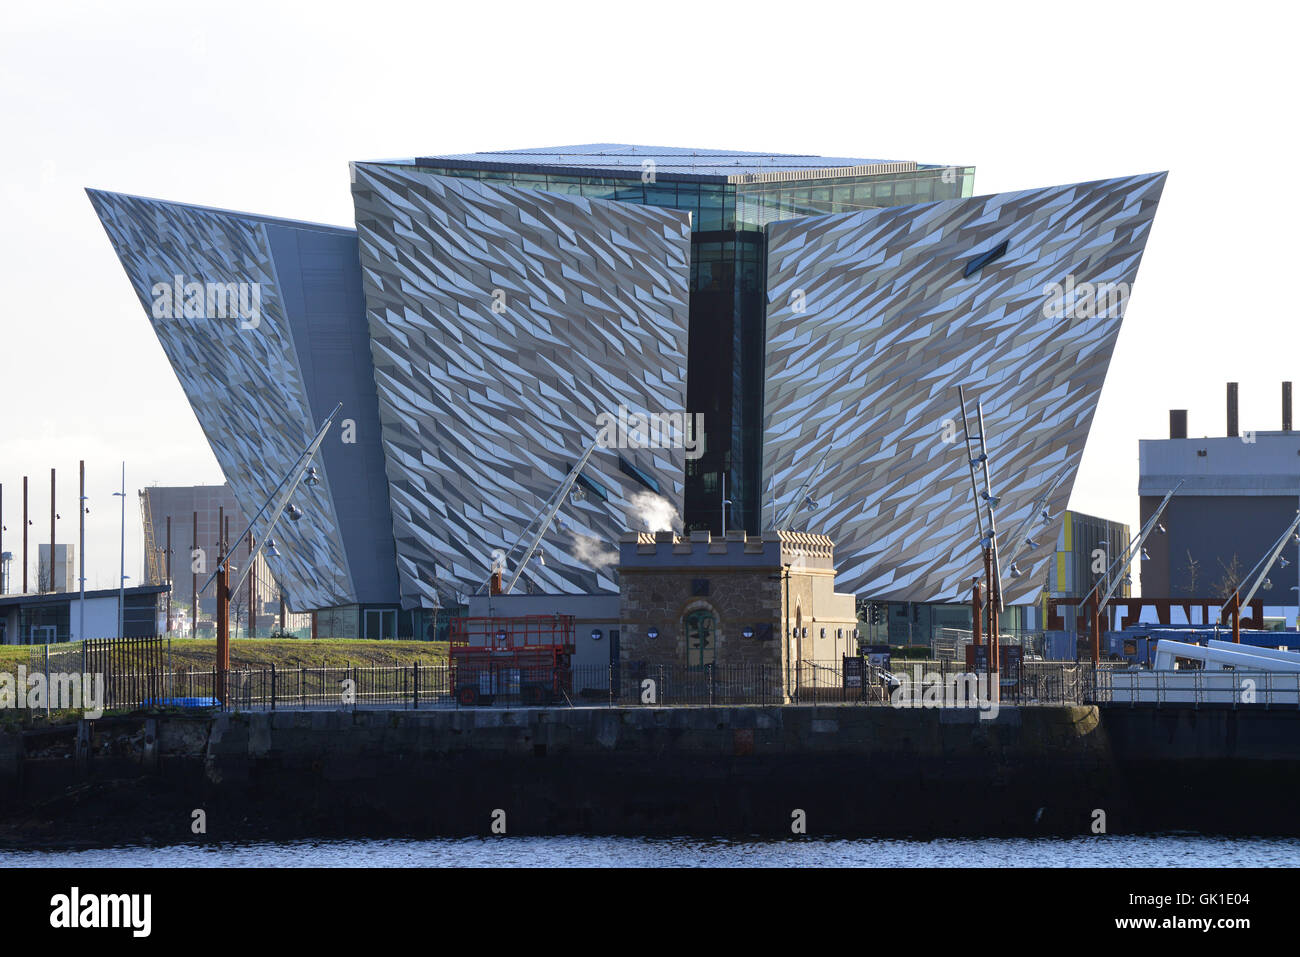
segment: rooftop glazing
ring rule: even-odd
[[[750,182],[763,179],[818,178],[839,175],[861,175],[864,171],[897,172],[933,168],[912,162],[848,157],[827,157],[808,154],[789,154],[617,144],[587,144],[419,157],[412,162],[419,166],[472,168],[640,176],[650,163],[658,174],[674,178],[687,178],[729,183]]]

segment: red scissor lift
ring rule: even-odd
[[[571,663],[575,648],[575,620],[573,616],[540,615],[512,617],[459,617],[451,620],[449,653],[452,689],[458,703],[465,706],[492,704],[499,697],[514,698],[527,705],[548,705],[571,693]]]

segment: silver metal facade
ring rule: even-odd
[[[787,221],[768,225],[767,312],[763,485],[791,497],[829,448],[824,469],[811,492],[818,508],[800,513],[793,527],[831,534],[837,543],[838,588],[885,599],[957,601],[978,560],[970,478],[961,432],[957,386],[965,385],[968,400],[983,399],[1003,533],[1014,527],[1057,475],[1068,473],[1048,504],[1054,514],[1065,508],[1127,302],[1120,283],[1132,286],[1164,182],[1164,173],[980,197]],[[1004,581],[1007,599],[1031,601],[1041,586],[1047,546],[1023,554],[1023,577]],[[1006,251],[967,277],[966,266],[1006,241]],[[1083,291],[1084,284],[1110,284],[1100,303]],[[1074,292],[1057,297],[1053,284],[1073,284]]]
[[[427,606],[478,590],[491,572],[495,552],[508,550],[542,510],[546,501],[597,435],[599,414],[685,412],[690,232],[685,212],[499,186],[386,165],[355,164],[353,190],[403,607]],[[683,449],[597,449],[583,475],[606,492],[566,506],[544,545],[545,563],[533,562],[526,576],[540,590],[567,593],[616,588],[612,576],[619,532],[642,526],[637,513],[644,486],[619,469],[620,455],[653,480],[673,509],[681,510]]]
[[[305,224],[290,224],[217,210],[93,190],[87,192],[189,400],[237,501],[246,514],[255,513],[317,430],[282,298],[267,231],[277,225],[330,230]],[[321,484],[314,489],[302,488],[297,503],[307,515],[297,523],[282,519],[275,532],[281,557],[267,559],[273,574],[286,590],[295,610],[345,604],[356,600],[331,492],[328,470],[318,461]],[[256,284],[256,318],[227,307],[213,310],[207,296],[187,298],[183,292],[188,283],[231,285],[252,304],[249,284]],[[175,290],[179,276],[183,294],[164,303],[164,286]],[[212,571],[213,543],[204,543],[206,568]],[[189,567],[181,554],[174,561],[173,569]],[[188,527],[179,531],[183,542],[189,535]],[[232,537],[244,529],[231,527]]]
[[[369,417],[357,416],[370,458],[350,468],[336,450],[301,523],[280,529],[282,559],[271,564],[299,609],[392,599],[425,608],[478,591],[498,554],[515,543],[598,432],[599,414],[685,412],[691,236],[686,212],[436,174],[416,162],[354,164],[355,232],[93,191],[89,194],[242,508],[260,505],[332,403],[343,352],[357,360],[348,376],[374,380]],[[885,599],[954,601],[975,568],[974,521],[956,398],[958,384],[984,403],[1005,532],[1056,476],[1066,474],[1048,508],[1065,508],[1127,300],[1063,317],[1048,314],[1046,287],[1053,283],[1133,284],[1165,177],[1154,175],[767,223],[762,487],[788,499],[830,449],[812,493],[820,508],[799,513],[793,527],[834,537],[840,571],[836,588]],[[588,497],[565,505],[526,578],[531,589],[567,593],[613,588],[619,533],[646,528],[646,512],[681,511],[686,456],[681,448],[598,448],[584,471]],[[598,145],[448,157],[484,167],[634,170],[649,157],[666,179],[796,177],[827,168],[823,158]],[[179,276],[200,281],[258,283],[261,321],[250,330],[234,319],[152,317],[153,287]],[[302,278],[318,261],[291,268],[285,230],[322,230],[356,244],[327,254],[359,261],[363,299]],[[1050,548],[1027,553],[1023,578],[1006,580],[1009,599],[1031,600]],[[965,276],[967,265],[1006,241],[1006,252]]]

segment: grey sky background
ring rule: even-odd
[[[0,456],[5,548],[18,554],[22,475],[31,476],[32,550],[49,535],[49,469],[58,469],[59,541],[76,541],[76,462],[88,463],[87,586],[117,586],[120,462],[127,466],[127,574],[138,582],[141,560],[138,487],[222,482],[221,472],[82,189],[89,187],[351,226],[348,160],[605,141],[807,153],[975,165],[977,194],[1163,170],[1171,171],[1071,501],[1073,508],[1137,524],[1137,439],[1165,437],[1169,407],[1189,408],[1191,435],[1224,433],[1224,381],[1241,381],[1242,428],[1280,428],[1280,380],[1300,377],[1295,360],[1300,338],[1289,293],[1295,270],[1300,194],[1293,186],[1296,10],[1279,4],[1005,4],[791,5],[685,3],[291,4],[260,2],[7,5],[0,17],[0,190],[0,278],[5,294],[0,330]]]

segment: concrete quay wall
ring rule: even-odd
[[[1004,708],[990,721],[974,710],[827,706],[769,707],[498,709],[241,713],[104,719],[80,730],[73,754],[61,754],[57,734],[16,747],[0,739],[0,818],[10,823],[0,840],[57,839],[93,817],[110,830],[147,826],[154,840],[189,840],[192,811],[205,810],[208,839],[305,836],[464,835],[587,833],[795,836],[1093,834],[1100,818],[1108,833],[1177,828],[1288,834],[1300,830],[1291,807],[1300,755],[1300,713],[1241,709],[1182,716],[1176,710],[1085,706]],[[31,827],[34,807],[63,807],[62,826]]]

